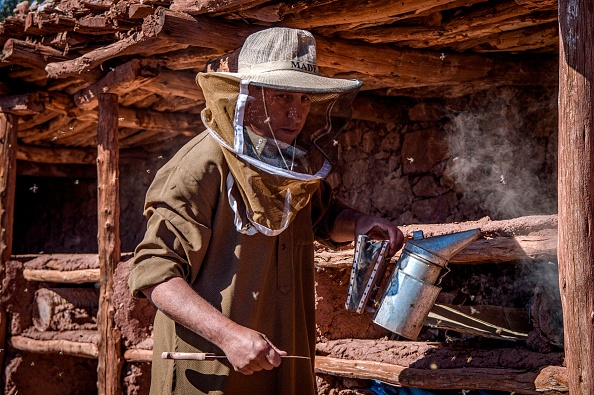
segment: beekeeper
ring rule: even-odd
[[[402,233],[387,220],[357,212],[334,198],[325,179],[336,160],[336,137],[350,117],[351,103],[362,83],[356,80],[326,78],[318,74],[314,37],[307,31],[284,28],[272,28],[255,33],[246,39],[238,58],[238,72],[199,73],[197,79],[207,101],[201,117],[207,129],[184,146],[157,174],[147,193],[145,207],[147,230],[143,240],[136,249],[129,280],[130,289],[135,296],[148,298],[159,308],[155,318],[151,394],[315,394],[314,359],[315,346],[314,239],[331,247],[352,241],[356,235],[374,233],[390,241],[392,255],[402,246]],[[212,361],[162,360],[162,351],[212,353],[228,357]],[[280,358],[284,356],[300,356],[308,358]]]

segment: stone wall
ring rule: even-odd
[[[336,173],[329,179],[341,198],[359,210],[388,217],[398,224],[423,223],[438,223],[479,219],[484,216],[502,219],[534,214],[550,214],[556,212],[556,171],[557,127],[556,91],[550,89],[522,89],[502,88],[459,99],[415,101],[405,100],[394,110],[401,114],[402,123],[381,124],[359,121],[352,121],[340,141],[340,163]]]

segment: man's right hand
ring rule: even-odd
[[[248,375],[264,369],[269,370],[280,365],[281,361],[280,355],[287,355],[287,353],[278,349],[261,333],[235,323],[215,308],[192,289],[184,279],[178,277],[174,277],[152,287],[143,290],[144,294],[167,316],[221,348],[236,371]]]
[[[250,375],[257,371],[266,370],[270,370],[280,365],[282,355],[288,355],[285,351],[280,350],[271,343],[263,334],[237,324],[233,323],[223,338],[223,342],[220,346],[235,370],[246,375]]]

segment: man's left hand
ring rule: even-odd
[[[359,214],[355,220],[355,240],[362,234],[366,234],[372,238],[378,240],[389,240],[390,242],[389,256],[393,256],[402,247],[404,240],[403,233],[394,225],[386,219],[381,217],[363,214]]]

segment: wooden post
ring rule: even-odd
[[[98,252],[100,267],[100,302],[98,314],[98,328],[99,332],[98,349],[98,395],[121,395],[121,369],[123,362],[121,346],[121,334],[114,320],[115,308],[113,304],[114,282],[114,274],[120,259],[119,162],[118,131],[118,95],[108,93],[98,95],[99,104],[97,169],[98,173]]]
[[[12,250],[15,193],[16,185],[16,158],[17,146],[18,116],[6,113],[0,113],[0,288],[5,275],[5,264],[10,258]],[[2,305],[0,307],[0,388],[3,388],[2,378],[3,376],[3,365],[5,352],[7,324],[7,315]]]
[[[594,157],[594,29],[592,25],[594,10],[592,0],[559,0],[560,53],[558,175],[558,251],[559,277],[563,311],[565,355],[568,370],[569,390],[572,395],[585,394],[594,394]]]

